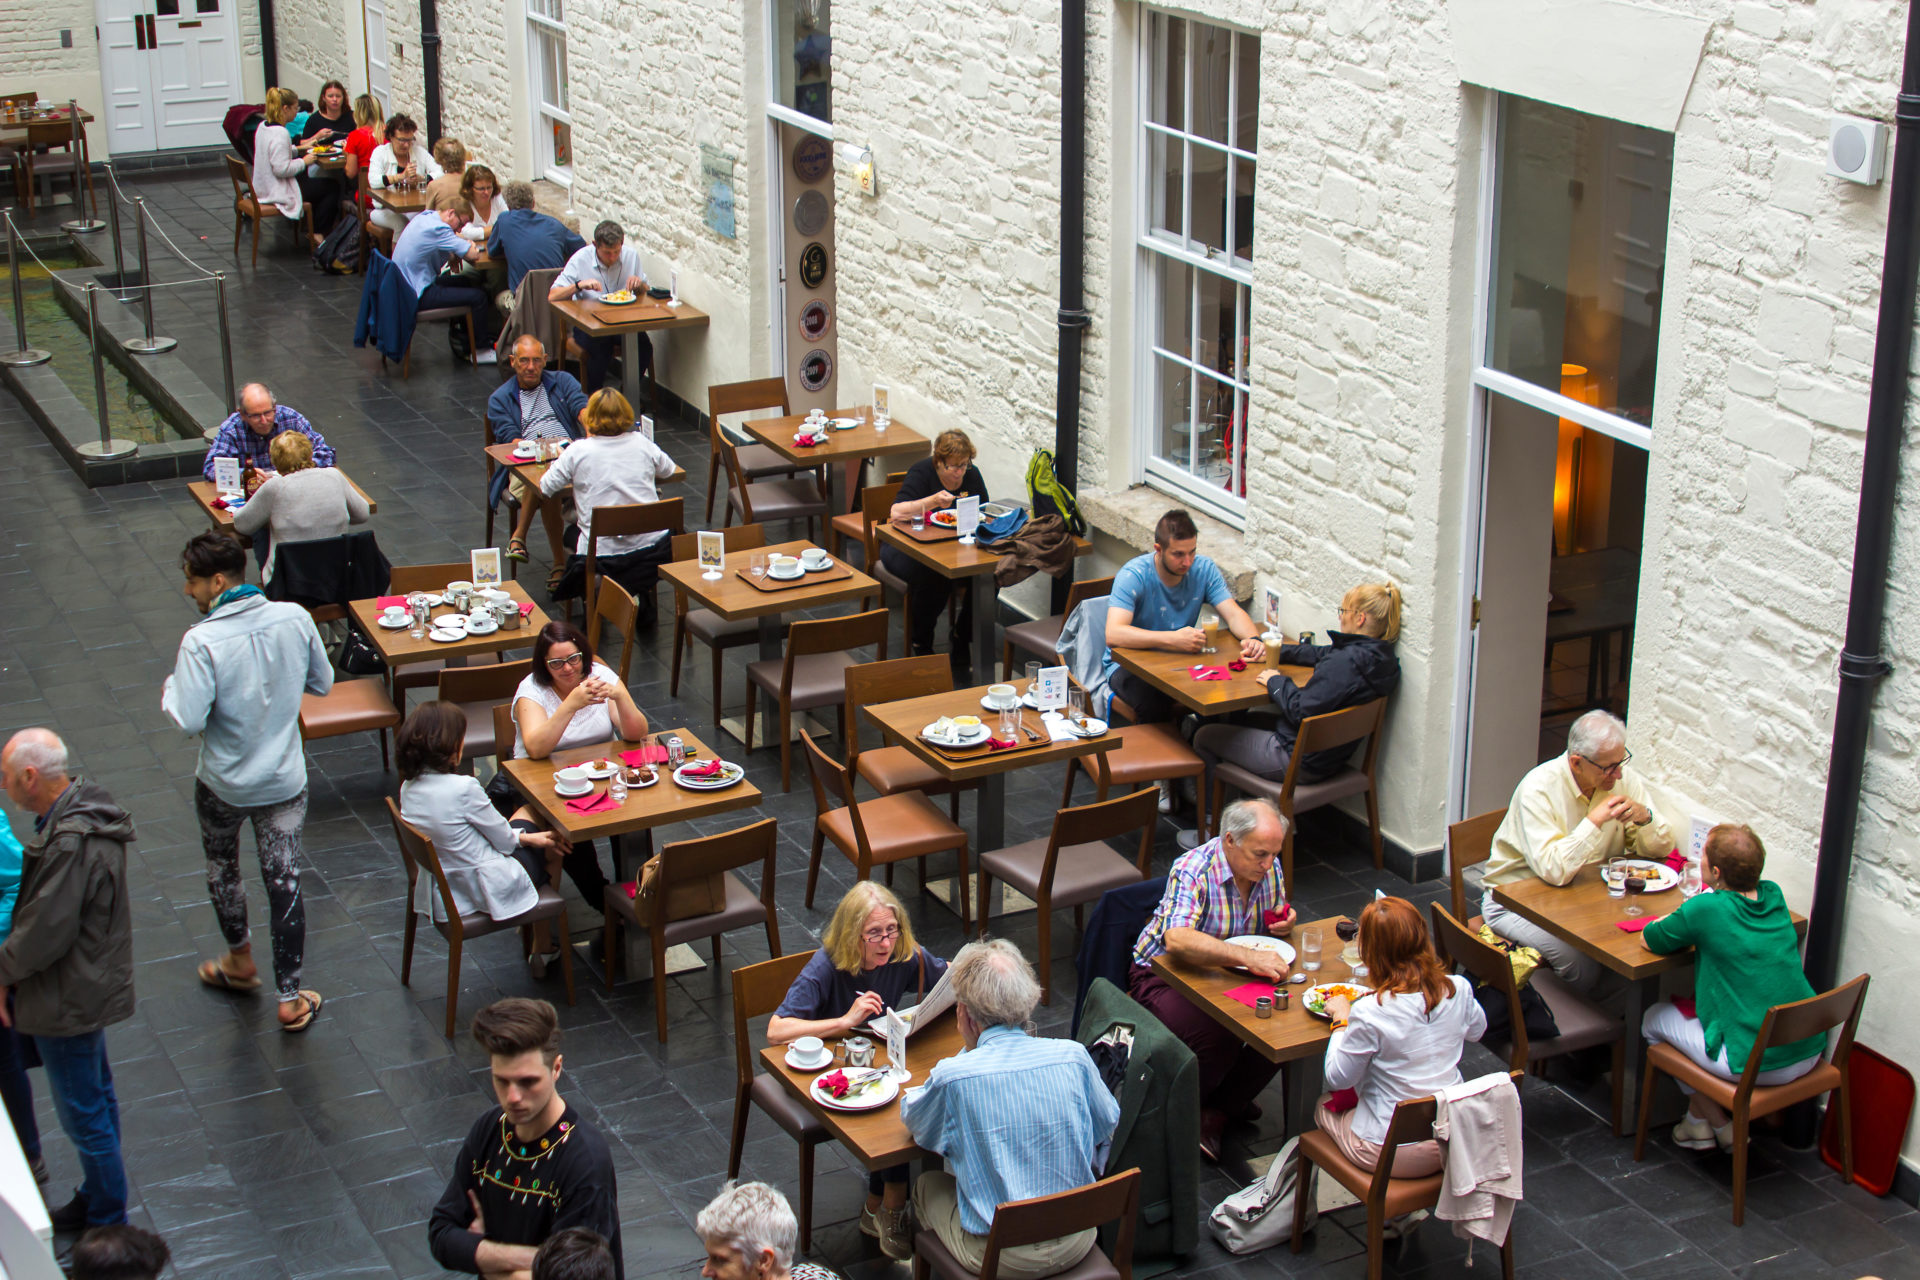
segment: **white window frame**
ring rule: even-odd
[[[570,190],[573,178],[572,165],[559,165],[554,158],[552,123],[565,124],[570,133],[574,123],[569,110],[556,108],[545,101],[545,74],[542,56],[544,42],[557,39],[561,59],[567,54],[567,34],[563,7],[559,21],[541,11],[549,5],[559,8],[569,0],[526,0],[526,15],[528,27],[527,53],[529,72],[529,92],[534,120],[535,167],[544,178]],[[567,78],[570,99],[571,79]]]
[[[1190,379],[1189,422],[1197,420],[1197,403],[1206,379],[1245,397],[1248,431],[1251,419],[1250,352],[1233,375],[1196,363],[1191,349],[1179,353],[1158,345],[1155,332],[1159,313],[1158,258],[1172,259],[1192,269],[1195,290],[1199,287],[1198,272],[1206,272],[1247,293],[1246,322],[1251,333],[1253,271],[1250,260],[1235,255],[1236,220],[1230,188],[1223,230],[1226,251],[1217,257],[1193,246],[1186,233],[1191,231],[1192,165],[1183,160],[1182,235],[1172,235],[1153,228],[1151,206],[1157,175],[1153,167],[1151,140],[1155,134],[1188,146],[1205,148],[1258,170],[1257,153],[1237,147],[1240,55],[1240,36],[1260,36],[1228,24],[1142,6],[1137,50],[1135,233],[1134,293],[1136,298],[1135,331],[1142,357],[1135,361],[1134,412],[1135,478],[1175,495],[1234,528],[1245,528],[1248,502],[1233,491],[1191,473],[1159,454],[1158,373],[1162,358],[1186,369]],[[1228,87],[1228,145],[1151,120],[1155,52],[1152,19],[1155,15],[1218,28],[1233,38]],[[1194,44],[1189,40],[1182,92],[1187,95],[1181,119],[1192,127]],[[1228,464],[1241,467],[1245,442]],[[1196,303],[1189,297],[1190,316]]]
[[[769,119],[832,140],[834,136],[833,125],[777,101],[781,83],[779,61],[781,50],[774,37],[778,30],[778,0],[767,0],[764,7],[766,39],[764,73],[766,114]],[[833,82],[829,63],[829,86]]]

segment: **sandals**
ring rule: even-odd
[[[324,998],[316,991],[302,988],[299,992],[299,1001],[306,1006],[302,1015],[291,1022],[281,1022],[281,1031],[291,1034],[303,1032],[309,1028],[322,1008]]]
[[[547,581],[547,591],[550,597],[557,591],[565,577],[565,567],[555,568],[551,573]]]
[[[525,540],[517,536],[510,538],[506,554],[507,558],[517,562],[524,563],[529,560],[529,553]]]
[[[205,960],[197,968],[198,977],[204,984],[218,989],[236,992],[249,992],[257,990],[263,985],[258,974],[248,978],[242,978],[227,971],[218,960]]]

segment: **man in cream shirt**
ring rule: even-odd
[[[1496,833],[1484,873],[1483,916],[1495,933],[1516,943],[1536,948],[1564,982],[1590,995],[1605,973],[1601,966],[1574,947],[1498,904],[1491,889],[1532,875],[1557,886],[1570,883],[1582,867],[1629,855],[1664,860],[1676,846],[1669,824],[1652,810],[1644,783],[1625,768],[1631,756],[1625,745],[1625,724],[1607,712],[1594,709],[1577,719],[1569,731],[1567,752],[1536,767],[1523,778]]]

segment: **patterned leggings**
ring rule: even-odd
[[[244,945],[249,939],[246,897],[239,869],[239,830],[250,819],[271,909],[270,926],[276,987],[281,1002],[298,1000],[305,939],[304,911],[299,884],[300,839],[308,802],[308,790],[304,787],[295,797],[276,804],[245,808],[230,806],[199,781],[195,783],[195,803],[206,855],[210,898],[228,947]]]

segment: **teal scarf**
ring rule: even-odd
[[[228,604],[245,599],[251,596],[259,596],[263,594],[258,587],[248,584],[242,584],[228,589],[214,599],[208,613],[216,611]]]

